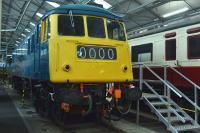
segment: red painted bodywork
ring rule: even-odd
[[[200,66],[188,66],[186,67],[175,67],[176,69],[184,75],[195,83],[200,86]],[[167,80],[170,81],[173,85],[186,88],[189,88],[194,87],[179,75],[175,72],[169,68],[167,68]],[[143,74],[144,79],[152,80],[156,80],[158,79],[146,69],[144,69]],[[152,68],[157,74],[163,78],[164,78],[163,76],[164,70],[163,68]],[[134,73],[134,77],[135,79],[139,79],[139,69],[133,69]]]

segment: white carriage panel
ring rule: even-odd
[[[177,39],[177,47],[176,45],[177,48],[176,53],[176,57],[177,61],[180,61],[178,62],[182,61],[186,61],[187,59],[187,37],[183,35],[184,36],[179,36]]]
[[[163,44],[164,42],[164,40],[158,40],[160,41],[155,41],[153,47],[153,63],[158,64],[160,64],[164,61],[165,57],[165,48]]]
[[[200,59],[188,59],[188,44],[187,40],[188,36],[200,35],[200,32],[189,34],[187,32],[188,29],[192,29],[195,28],[200,27],[200,24],[197,24],[193,25],[182,28],[184,30],[182,34],[184,35],[185,41],[186,50],[182,53],[184,53],[184,57],[182,58],[184,58],[182,61],[181,59],[179,64],[182,66],[200,66]]]

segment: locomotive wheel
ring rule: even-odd
[[[41,88],[37,90],[40,92],[37,93],[35,101],[36,111],[43,117],[48,117],[50,114],[50,108],[51,104],[50,106],[50,101],[48,97],[48,92],[43,89],[45,88]]]

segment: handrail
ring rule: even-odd
[[[164,84],[170,89],[178,96],[179,96],[181,99],[182,95],[178,93],[178,92],[173,89],[175,88],[173,88],[165,81],[158,75],[146,65],[144,63],[143,66],[144,66],[156,77]]]
[[[198,88],[200,91],[200,87],[195,83],[188,78],[184,75],[174,68],[168,65],[168,67],[178,74],[183,78],[193,85],[194,86]]]
[[[200,90],[200,86],[199,86],[188,78],[177,70],[171,66],[169,65],[155,65],[152,67],[164,67],[165,66],[169,68],[178,74],[187,81],[191,84],[196,87]],[[137,66],[141,65],[148,66],[143,63],[139,63],[134,65],[133,63],[132,66]],[[148,67],[150,68],[149,65]]]
[[[183,93],[179,90],[173,85],[169,82],[167,83],[169,84],[177,90],[175,91],[178,91],[182,96],[183,97],[191,104],[195,107],[200,111],[200,107],[194,102],[191,100]]]
[[[169,82],[164,80],[158,75],[148,66],[142,63],[138,64],[136,64],[137,66],[140,65],[138,66],[142,65],[146,68],[155,76],[170,89],[174,92],[180,97],[180,96],[184,98],[197,109],[200,111],[200,106],[199,106],[194,102],[191,100],[183,93],[177,88]],[[193,85],[195,87],[199,89],[200,91],[200,87],[192,81],[177,70],[174,68],[168,65],[164,65],[167,67],[168,67],[178,74],[183,78]],[[165,67],[162,65],[155,65],[157,66],[152,66],[155,67]],[[134,66],[133,64],[132,66]],[[144,80],[143,82],[145,82]]]
[[[159,96],[159,99],[164,103],[168,103],[153,89],[145,80],[144,83],[158,98]],[[177,117],[179,117],[182,122],[185,123],[185,119],[180,115],[176,112],[174,108],[170,107],[170,108]]]

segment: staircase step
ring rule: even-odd
[[[170,105],[170,104],[162,102],[151,102],[151,104],[155,106],[164,105]]]
[[[163,113],[169,113],[167,112],[173,113],[173,111],[168,109],[158,109],[157,108],[158,112]],[[178,112],[180,111],[175,109],[176,112]]]
[[[175,126],[175,127],[177,131],[185,131],[189,130],[196,129],[200,128],[200,126],[190,125],[192,124],[185,124],[187,125],[183,125]]]
[[[169,121],[172,122],[176,122],[181,121],[181,119],[175,116],[171,117],[170,117]],[[186,120],[184,121],[190,121],[190,119],[185,117],[182,117]],[[168,117],[166,117],[164,118],[168,120]]]
[[[147,99],[156,99],[160,100],[160,99],[157,95],[151,94],[143,94],[142,98],[143,97]],[[166,97],[167,96],[160,95],[161,97],[165,99]]]

